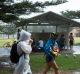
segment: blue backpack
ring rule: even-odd
[[[50,55],[51,53],[52,47],[55,43],[55,41],[51,39],[48,39],[46,43],[45,42],[44,47],[43,51],[44,51],[46,55]]]

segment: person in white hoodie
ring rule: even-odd
[[[21,57],[20,57],[19,62],[17,64],[13,74],[32,74],[31,69],[30,69],[29,61],[30,61],[29,54],[31,53],[32,50],[31,45],[32,44],[33,40],[31,39],[31,33],[28,32],[24,30],[21,30],[21,33],[20,33],[20,39],[19,39],[19,42],[17,46],[17,51],[19,55],[21,55]],[[21,55],[22,54],[22,55]]]

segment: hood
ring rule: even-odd
[[[32,34],[24,30],[21,30],[20,37],[19,41],[25,41],[30,39],[31,35]]]

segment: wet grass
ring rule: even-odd
[[[57,56],[56,60],[59,66],[60,70],[64,70],[62,71],[67,70],[75,70],[73,71],[78,70],[80,70],[80,65],[79,67],[80,63],[80,55],[62,55],[58,57]]]
[[[61,55],[57,57],[56,56],[56,61],[59,66],[60,71],[66,71],[64,72],[69,71],[75,71],[79,70],[80,72],[80,55]],[[36,54],[31,54],[30,57],[31,58],[30,62],[31,68],[34,74],[37,73],[41,73],[44,69],[46,62],[45,63],[45,58],[43,53],[40,53]],[[0,69],[0,74],[10,74],[13,72],[11,71],[8,69],[9,70],[4,69]]]
[[[9,68],[0,68],[0,74],[12,74],[14,72]]]
[[[80,55],[72,56],[74,55],[61,55],[57,57],[56,58],[56,62],[58,63],[59,67],[60,70],[63,71],[70,71],[68,70],[73,71],[79,70],[80,72]],[[41,54],[32,54],[30,55],[31,61],[30,61],[32,72],[33,70],[34,74],[37,73],[41,72],[40,73],[44,70],[45,65],[46,61],[45,63],[45,58],[43,54],[44,53],[39,53]],[[0,47],[2,48],[5,43],[8,42],[12,43],[15,39],[0,39]],[[12,71],[10,69],[2,68],[0,70],[0,74],[12,74]],[[80,45],[80,38],[75,38],[75,45]]]
[[[80,55],[61,55],[57,57],[56,58],[56,62],[58,63],[60,71],[61,70],[63,71],[74,70],[72,71],[76,70],[80,70]],[[34,72],[43,71],[45,64],[45,59],[44,55],[33,55],[35,56],[31,56],[31,60],[32,64],[31,62],[32,68],[32,69]]]

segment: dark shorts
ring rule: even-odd
[[[73,40],[70,40],[70,46],[74,45],[73,44]]]
[[[55,56],[50,55],[46,55],[46,62],[49,62],[55,60]]]

